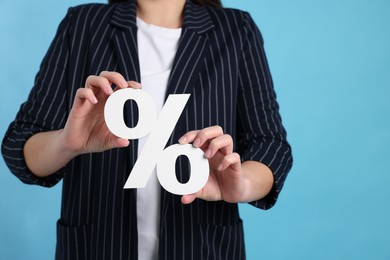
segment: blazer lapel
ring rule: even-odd
[[[201,67],[204,56],[208,49],[208,37],[206,32],[214,28],[214,25],[206,8],[197,6],[190,1],[187,1],[184,13],[184,20],[183,29],[178,49],[176,54],[167,88],[166,97],[170,94],[190,93],[194,85],[194,81]]]
[[[124,3],[117,4],[112,17],[111,24],[118,28],[112,40],[114,44],[118,59],[119,65],[119,69],[126,79],[127,80],[132,80],[140,82],[140,69],[138,56],[137,35],[136,12],[136,1],[128,1]]]

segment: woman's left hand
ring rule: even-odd
[[[190,131],[184,135],[179,139],[179,143],[183,144],[192,143],[194,147],[199,147],[205,153],[205,157],[209,160],[210,173],[209,178],[206,184],[201,190],[196,193],[188,195],[184,195],[182,198],[182,203],[187,204],[193,202],[197,197],[209,201],[214,201],[223,200],[227,202],[243,202],[246,196],[245,191],[247,191],[249,187],[242,168],[240,155],[234,152],[233,151],[233,141],[231,135],[225,134],[220,126],[213,126],[200,130]]]

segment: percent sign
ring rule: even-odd
[[[149,134],[143,149],[136,162],[125,184],[124,188],[144,188],[146,185],[155,167],[157,166],[157,176],[160,183],[166,190],[174,194],[182,195],[195,193],[201,189],[206,184],[209,174],[209,166],[208,161],[204,156],[202,150],[189,144],[182,145],[178,144],[172,145],[164,149],[171,134],[191,94],[174,94],[169,95],[158,117],[157,112],[156,105],[152,97],[146,92],[142,90],[128,88],[115,91],[108,99],[105,105],[104,112],[106,124],[110,131],[118,137],[130,139],[137,139]],[[177,158],[182,155],[187,156],[190,163],[190,179],[185,183],[181,183],[176,179],[175,166]],[[136,102],[139,113],[137,126],[129,128],[124,121],[123,112],[124,105],[128,100],[132,100]]]

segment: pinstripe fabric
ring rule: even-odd
[[[23,182],[49,187],[63,179],[63,191],[61,217],[57,224],[57,242],[56,259],[137,259],[136,191],[122,188],[136,159],[137,141],[132,141],[129,147],[124,149],[115,149],[101,153],[87,154],[77,157],[65,167],[47,178],[36,178],[28,169],[23,158],[23,145],[30,136],[38,132],[64,128],[77,88],[82,87],[88,75],[97,74],[102,70],[119,71],[129,80],[140,81],[136,34],[136,9],[135,0],[113,6],[93,4],[71,8],[62,22],[37,75],[33,89],[10,126],[3,141],[2,150],[5,161],[12,172]],[[263,48],[261,35],[248,13],[230,9],[212,9],[195,6],[191,1],[187,1],[182,35],[170,77],[167,93],[192,93],[191,97],[168,144],[176,143],[178,138],[187,131],[214,125],[221,125],[225,132],[233,136],[236,150],[241,154],[242,160],[256,160],[265,163],[272,169],[275,176],[275,186],[267,198],[251,203],[256,207],[267,209],[274,205],[292,163],[291,149],[286,140],[286,133],[282,125],[271,78]],[[206,202],[198,199],[190,205],[182,205],[179,197],[161,190],[160,242],[159,253],[160,259],[245,259],[242,223],[239,216],[237,205],[223,202]],[[189,178],[188,166],[184,160],[177,164],[177,179],[184,181]],[[137,120],[136,109],[129,104],[125,108],[125,117],[128,125],[135,125]]]

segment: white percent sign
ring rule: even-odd
[[[157,176],[160,183],[166,190],[174,194],[182,195],[195,193],[201,189],[206,184],[209,174],[209,166],[208,161],[204,156],[202,150],[189,144],[182,145],[178,144],[172,145],[164,149],[171,134],[191,94],[179,94],[169,95],[158,117],[155,103],[152,97],[146,92],[142,90],[128,88],[115,91],[108,99],[105,105],[104,113],[106,124],[110,131],[118,137],[130,139],[137,139],[144,136],[149,135],[144,147],[135,164],[125,184],[124,188],[144,188],[153,172],[153,168],[157,166]],[[177,158],[181,155],[185,155],[188,159],[190,163],[190,179],[185,183],[181,183],[177,180],[175,170],[175,165]],[[138,122],[135,127],[129,128],[124,121],[123,112],[124,104],[129,100],[135,101],[138,107]]]

